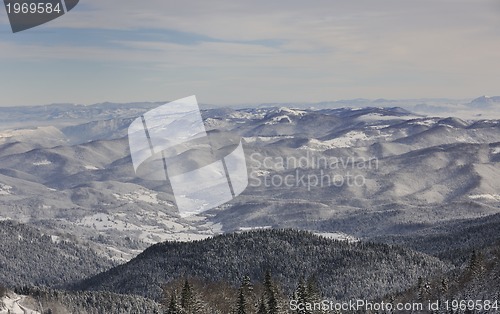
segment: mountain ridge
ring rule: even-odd
[[[79,290],[104,290],[118,293],[137,294],[158,299],[161,295],[161,286],[175,279],[187,277],[198,278],[216,282],[222,280],[237,285],[245,275],[258,280],[266,270],[271,271],[273,275],[288,291],[294,287],[298,278],[313,276],[318,279],[327,296],[337,299],[360,297],[374,297],[380,289],[390,291],[397,290],[409,282],[416,281],[419,276],[426,272],[445,272],[449,266],[432,257],[400,248],[381,244],[359,243],[332,240],[303,231],[269,229],[256,231],[226,234],[203,240],[188,243],[166,242],[153,245],[129,262],[88,279],[75,286]],[[378,288],[373,290],[367,282],[376,279]],[[358,267],[363,268],[363,272],[356,275]]]

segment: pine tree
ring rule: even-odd
[[[444,295],[448,292],[449,286],[447,278],[443,278],[441,282],[441,294]]]
[[[246,277],[245,275],[242,281],[242,285],[245,290],[245,292],[249,293],[253,292],[253,285],[252,285],[250,277],[247,275]]]
[[[305,284],[303,279],[301,278],[297,287],[295,295],[296,297],[297,303],[303,305],[297,310],[296,314],[311,314],[312,312],[306,309],[306,304],[311,302],[306,284]]]
[[[242,286],[239,290],[239,293],[237,305],[237,309],[236,313],[239,314],[247,314],[247,303],[246,301],[243,287]]]
[[[177,303],[177,299],[175,291],[174,291],[171,296],[171,299],[168,307],[165,313],[166,314],[180,314],[181,312],[179,307]]]
[[[278,314],[279,312],[279,308],[278,301],[276,297],[276,295],[274,291],[272,291],[268,297],[268,303],[267,301],[268,307],[268,314]]]
[[[315,277],[311,277],[307,282],[307,291],[311,301],[320,301],[321,297],[321,292],[318,286],[318,285],[317,281]]]
[[[264,283],[265,290],[265,294],[267,301],[267,313],[270,314],[278,314],[279,310],[279,306],[277,298],[275,289],[273,284],[271,275],[269,271],[266,271]]]
[[[268,313],[263,297],[260,302],[259,308],[258,309],[257,314],[268,314]]]
[[[418,301],[423,302],[424,300],[424,279],[422,277],[418,277],[417,289],[417,293]]]
[[[272,290],[272,280],[271,275],[269,270],[267,270],[265,274],[264,283],[264,285],[266,289],[266,291]]]
[[[468,270],[473,279],[477,279],[482,273],[484,269],[484,258],[482,254],[477,252],[474,250],[471,257],[470,262],[469,260]]]
[[[181,306],[185,313],[191,313],[193,305],[193,295],[192,288],[187,279],[186,279],[182,290],[181,293]]]

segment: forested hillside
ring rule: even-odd
[[[327,299],[342,302],[359,299],[390,302],[423,302],[440,300],[442,305],[447,300],[498,300],[500,296],[500,245],[494,233],[496,226],[495,216],[468,224],[442,226],[429,235],[415,240],[414,246],[423,245],[430,253],[449,246],[449,250],[441,252],[443,260],[399,246],[364,242],[337,241],[303,231],[273,229],[221,235],[214,238],[193,242],[165,242],[154,245],[128,263],[82,281],[74,286],[76,291],[65,291],[29,286],[15,288],[17,296],[25,296],[23,304],[44,314],[93,313],[108,313],[113,314],[138,313],[230,314],[237,313],[253,314],[324,313],[320,311],[300,312],[291,309],[291,304],[302,304],[321,301]],[[38,252],[47,243],[37,229],[4,221],[3,230],[27,240],[21,244]],[[478,235],[492,235],[490,244]],[[50,261],[48,256],[37,253],[41,260]],[[442,308],[435,313],[449,313]],[[464,250],[456,250],[461,242]],[[46,265],[45,276],[51,268]],[[0,294],[9,293],[2,288]],[[456,266],[444,260],[454,261]],[[57,269],[66,269],[56,264]],[[491,311],[476,313],[495,313]]]
[[[469,257],[468,261],[461,267],[443,276],[429,277],[422,277],[415,286],[401,293],[388,296],[385,301],[396,302],[421,302],[426,303],[429,299],[433,302],[439,301],[439,309],[433,312],[437,314],[454,313],[500,313],[500,242],[498,242],[480,251],[473,251]]]
[[[47,235],[38,229],[30,226],[9,221],[0,221],[0,284],[10,287],[29,285],[53,286],[62,285],[96,274],[112,267],[113,263],[108,259],[99,255],[91,249],[79,244],[77,239],[68,240],[61,237]]]
[[[20,295],[28,296],[24,302],[23,305],[40,313],[45,314],[142,314],[158,314],[163,313],[161,306],[156,302],[137,296],[128,296],[105,292],[70,292],[41,288],[20,288],[15,291]]]
[[[336,299],[355,298],[373,298],[386,293],[399,291],[417,282],[419,277],[441,273],[449,270],[449,265],[440,261],[436,258],[399,247],[382,244],[341,242],[314,235],[308,232],[289,230],[263,230],[251,232],[227,234],[204,240],[190,243],[166,242],[154,245],[126,264],[117,267],[86,280],[77,285],[77,289],[110,291],[118,293],[138,294],[159,300],[162,296],[162,286],[179,278],[197,278],[210,282],[223,281],[237,287],[244,276],[248,276],[254,281],[263,281],[264,272],[269,271],[287,295],[293,291],[301,278],[313,277],[318,279],[318,286],[325,296]]]
[[[384,236],[373,239],[373,240],[391,244],[395,244],[406,247],[435,256],[443,260],[450,261],[459,266],[468,261],[473,251],[478,251],[487,248],[496,243],[500,243],[500,214],[475,219],[467,220],[460,220],[447,223],[441,223],[431,227],[422,230],[414,234],[408,235]]]

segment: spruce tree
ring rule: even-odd
[[[312,278],[311,276],[307,282],[307,291],[311,301],[320,301],[321,297],[321,292],[319,286],[318,288],[318,283],[316,278],[313,276]]]
[[[306,309],[306,304],[311,303],[307,287],[303,279],[301,278],[298,285],[295,293],[296,297],[297,303],[303,305],[297,310],[296,314],[311,314],[312,312]]]
[[[266,291],[268,291],[272,290],[272,280],[271,275],[269,270],[267,270],[265,274],[264,283],[264,285],[266,289]]]
[[[484,259],[483,255],[475,250],[474,250],[470,259],[468,267],[468,270],[472,278],[470,279],[478,279],[482,273],[484,269]]]
[[[171,296],[171,299],[168,307],[165,313],[166,314],[181,314],[180,308],[179,307],[177,303],[177,299],[175,291],[174,291]]]
[[[276,297],[276,295],[274,291],[272,291],[268,297],[268,314],[278,314],[279,312],[279,308],[278,301]]]
[[[239,290],[239,294],[237,304],[237,309],[236,313],[239,314],[247,314],[247,303],[246,301],[243,287],[242,286]]]
[[[262,298],[260,302],[259,308],[258,309],[257,314],[268,314],[268,312],[266,306],[266,305],[263,298]]]
[[[245,292],[249,293],[253,292],[253,285],[252,285],[250,277],[247,275],[248,276],[244,276],[242,282],[242,286],[245,290]]]
[[[191,312],[193,304],[193,295],[192,288],[187,279],[186,278],[183,288],[181,292],[181,306],[184,311],[184,312],[189,313]]]
[[[267,313],[270,314],[278,314],[279,310],[279,307],[275,289],[273,284],[271,275],[269,271],[266,271],[264,283],[265,289],[265,294],[267,302]]]

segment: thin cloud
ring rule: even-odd
[[[429,1],[388,0],[376,1],[326,1],[305,2],[296,0],[284,1],[231,1],[227,0],[178,2],[151,0],[146,3],[112,0],[105,1],[87,0],[70,13],[32,31],[17,36],[5,34],[0,45],[0,62],[21,64],[26,61],[47,62],[66,60],[97,67],[104,63],[122,76],[122,68],[130,69],[129,75],[138,79],[135,89],[124,88],[120,98],[135,97],[155,90],[155,85],[145,86],[142,82],[157,83],[158,96],[164,92],[164,84],[197,93],[197,89],[204,91],[209,102],[237,102],[244,92],[250,93],[251,101],[325,100],[338,98],[375,97],[467,97],[496,92],[495,76],[500,70],[497,53],[500,49],[500,32],[497,5],[491,1]],[[29,78],[29,68],[19,67],[23,77]],[[15,102],[18,96],[7,93],[6,97]],[[106,82],[102,82],[102,90],[99,95],[105,94]],[[88,97],[74,100],[88,103]]]

